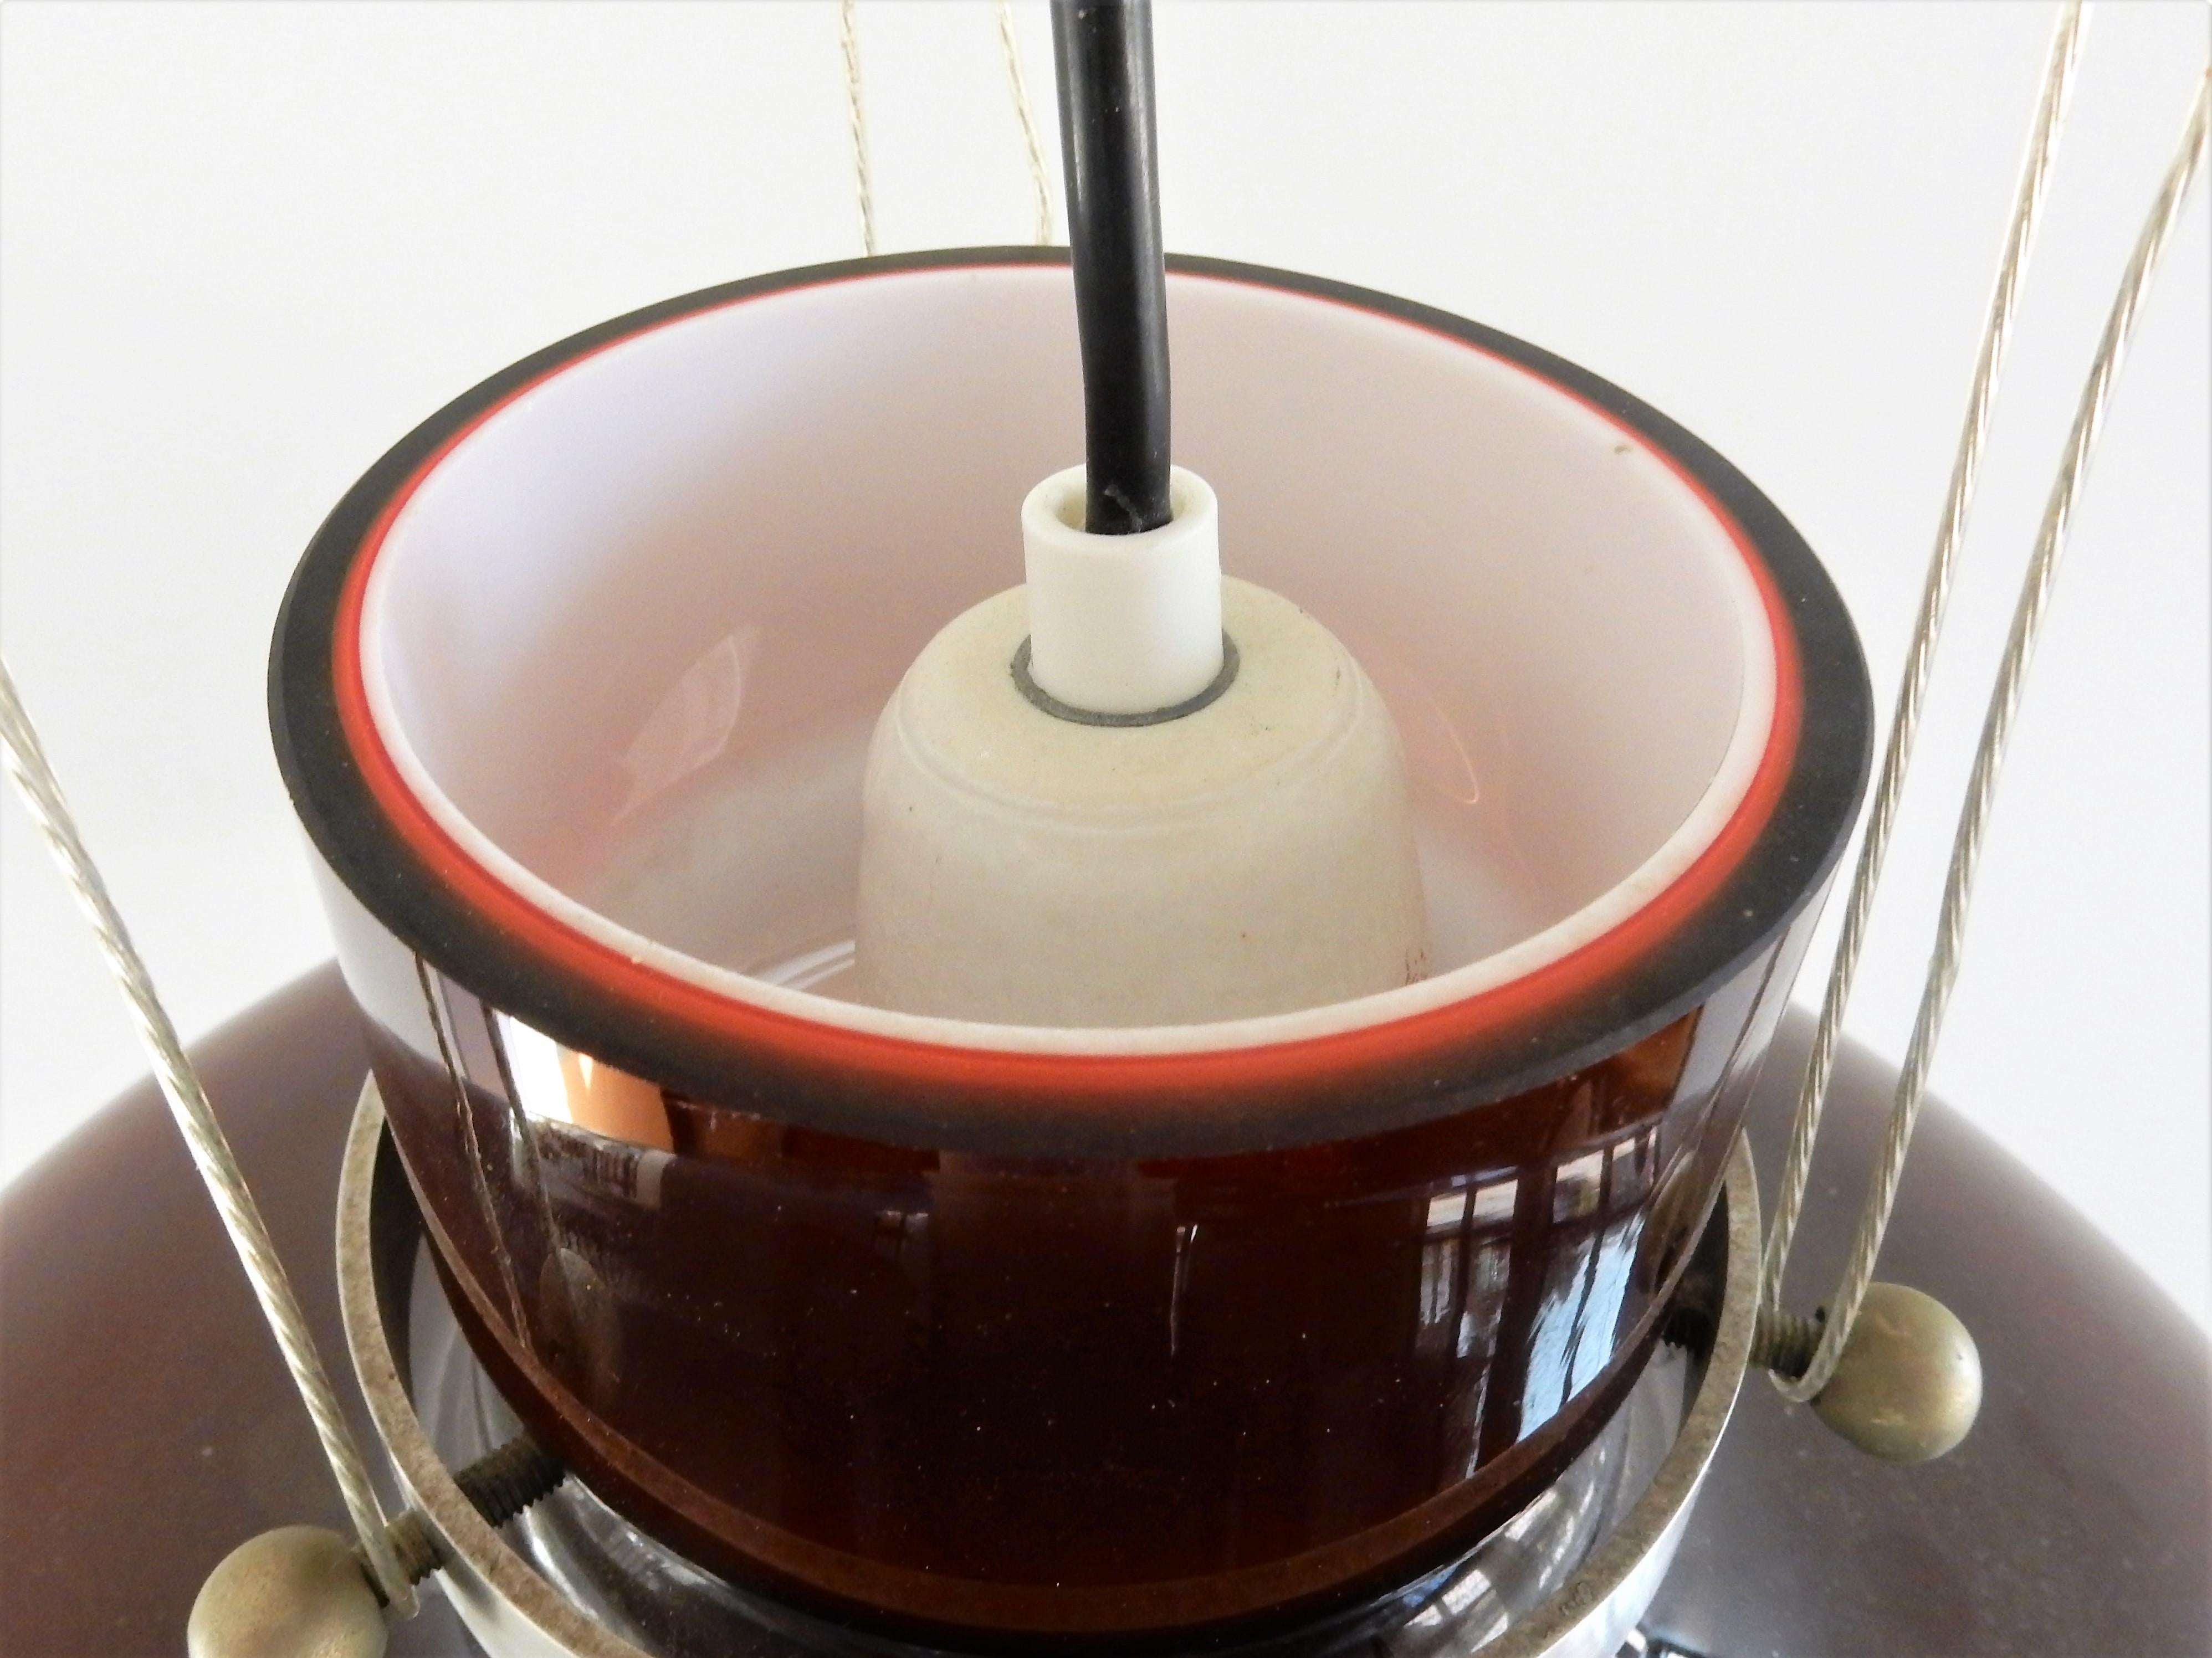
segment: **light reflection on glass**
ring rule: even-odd
[[[1556,1239],[1535,1323],[1520,1415],[1522,1436],[1552,1417],[1571,1398],[1597,1379],[1612,1357],[1644,1220],[1641,1200],[1654,1181],[1659,1157],[1656,1128],[1649,1126],[1577,1155],[1557,1165],[1551,1207],[1554,1226],[1565,1236]]]

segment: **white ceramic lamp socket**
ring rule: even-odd
[[[855,987],[863,1000],[907,1011],[997,1023],[1092,1027],[1184,1023],[1289,1011],[1398,987],[1427,972],[1426,927],[1403,756],[1396,729],[1376,689],[1334,636],[1285,598],[1218,574],[1218,506],[1202,480],[1176,472],[1171,524],[1140,536],[1089,536],[1080,530],[1080,468],[1047,479],[1023,505],[1029,587],[1002,592],[955,619],[921,652],[878,721],[866,765]],[[1196,700],[1202,705],[1170,719],[1129,721]]]

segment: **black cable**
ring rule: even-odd
[[[1054,0],[1052,13],[1065,173],[1085,392],[1087,477],[1086,529],[1093,534],[1123,534],[1154,529],[1170,521],[1170,387],[1164,275],[1158,209],[1150,0]]]

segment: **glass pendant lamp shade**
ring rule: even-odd
[[[404,439],[341,501],[305,554],[276,629],[270,680],[273,729],[444,1284],[476,1352],[525,1424],[629,1521],[729,1580],[838,1619],[956,1645],[1224,1639],[1369,1599],[1462,1552],[1533,1496],[1602,1426],[1650,1354],[1865,784],[1871,723],[1863,662],[1843,605],[1802,539],[1726,460],[1633,397],[1537,349],[1450,315],[1319,280],[1208,260],[1170,261],[1176,459],[1218,495],[1221,568],[1310,611],[1367,670],[1404,739],[1427,917],[1427,976],[1371,995],[1261,1018],[1125,1027],[987,1024],[869,1006],[852,965],[863,762],[872,727],[915,656],[947,620],[1021,580],[1021,501],[1083,452],[1073,299],[1064,252],[977,249],[793,271],[686,296],[590,330],[495,375]]]

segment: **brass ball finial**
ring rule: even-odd
[[[1813,1409],[1833,1432],[1869,1455],[1899,1464],[1925,1461],[1944,1455],[1963,1441],[1977,1418],[1983,1394],[1981,1364],[1974,1340],[1961,1321],[1943,1303],[1920,1291],[1893,1283],[1870,1284],[1832,1378],[1813,1402]]]
[[[264,1532],[233,1551],[211,1572],[195,1600],[185,1629],[188,1658],[382,1658],[387,1644],[384,1611],[349,1544],[332,1530],[297,1525]]]

